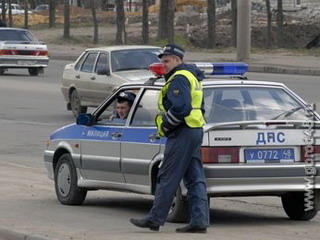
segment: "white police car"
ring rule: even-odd
[[[290,219],[301,220],[311,220],[318,212],[320,198],[319,191],[320,187],[319,164],[320,145],[319,116],[308,104],[283,84],[270,82],[251,81],[242,79],[234,80],[213,80],[209,78],[203,82],[205,103],[205,116],[207,123],[204,128],[202,153],[207,185],[208,197],[223,196],[281,196],[284,209]],[[76,123],[65,126],[52,133],[44,153],[44,159],[49,178],[54,179],[57,198],[62,204],[69,205],[81,204],[85,199],[88,190],[99,189],[108,189],[147,194],[154,194],[157,174],[163,155],[166,138],[160,138],[157,134],[154,118],[157,113],[157,102],[159,93],[164,81],[151,81],[146,84],[135,82],[122,85],[91,114],[79,115]],[[108,120],[114,111],[117,95],[127,91],[137,94],[125,124]],[[184,221],[188,218],[185,187],[181,184],[169,214],[168,221],[179,222]],[[226,74],[236,73],[242,75],[247,65],[227,64],[201,64],[201,67],[214,69],[213,73]],[[155,64],[150,70],[161,72],[161,66]]]

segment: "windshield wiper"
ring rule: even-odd
[[[122,71],[133,70],[137,70],[144,69],[148,70],[148,67],[130,67],[126,68],[122,68],[115,70],[118,71]]]
[[[294,108],[284,112],[280,114],[273,118],[271,118],[271,120],[275,120],[278,119],[283,116],[285,118],[290,116],[299,110],[303,108],[303,106],[299,106],[299,107]]]

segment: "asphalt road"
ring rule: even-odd
[[[47,178],[42,157],[48,135],[56,128],[75,121],[71,114],[67,110],[59,87],[63,66],[68,62],[64,61],[51,61],[43,76],[33,77],[29,76],[27,70],[11,70],[0,78],[0,194],[0,225],[16,231],[21,231],[63,240],[72,239],[83,240],[92,239],[96,240],[109,239],[196,239],[195,235],[174,234],[174,229],[182,225],[169,223],[158,233],[155,233],[133,227],[129,222],[129,217],[142,217],[152,205],[152,198],[148,196],[108,191],[98,191],[90,192],[83,206],[63,206],[58,203],[55,196],[53,182]],[[288,220],[281,206],[280,198],[274,197],[260,197],[242,198],[221,198],[211,199],[211,226],[206,235],[201,235],[202,239],[272,239],[307,239],[314,240],[319,238],[320,214],[310,222],[294,221]],[[320,106],[319,84],[320,78],[315,76],[301,76],[270,74],[248,74],[249,78],[260,80],[278,81],[283,82],[307,101],[314,102]]]

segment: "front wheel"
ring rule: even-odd
[[[81,101],[79,96],[76,90],[74,90],[71,92],[70,99],[71,109],[74,116],[76,117],[81,113],[86,113],[87,111],[87,107],[81,106]]]
[[[78,188],[77,181],[78,180],[76,170],[71,155],[67,153],[61,156],[58,161],[55,170],[54,175],[55,189],[57,197],[60,203],[64,205],[81,205],[86,198],[87,190],[82,188]]]
[[[307,198],[307,196],[305,196],[305,192],[290,192],[281,197],[283,207],[288,217],[293,220],[302,220],[306,221],[311,219],[315,217],[316,216],[318,211],[315,205],[315,203],[319,201],[319,194],[314,193],[313,200],[312,198],[310,202],[305,198]],[[307,210],[306,212],[306,209],[310,203],[313,205],[313,209]]]

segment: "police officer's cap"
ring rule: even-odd
[[[184,50],[184,49],[179,46],[175,44],[167,44],[163,49],[163,53],[159,54],[158,56],[161,60],[162,56],[167,55],[174,55],[180,57],[180,59],[183,59],[185,51]]]
[[[124,101],[122,100],[127,101],[134,102],[136,95],[134,93],[130,92],[121,92],[117,97],[117,99],[121,101],[121,100]]]

